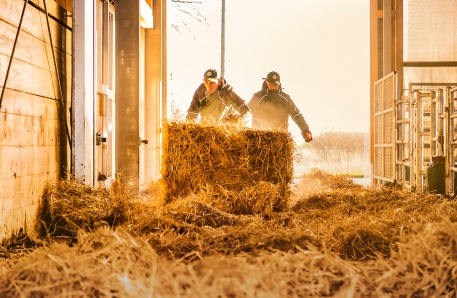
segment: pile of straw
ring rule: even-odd
[[[90,186],[81,184],[73,180],[62,180],[49,182],[45,189],[42,199],[42,209],[41,218],[42,218],[44,233],[56,236],[71,237],[75,237],[78,230],[82,229],[91,230],[100,225],[117,226],[128,221],[133,206],[124,188],[119,179],[115,179],[109,189],[100,189]]]
[[[328,296],[335,292],[346,293],[355,291],[356,282],[351,277],[353,270],[351,266],[342,262],[332,255],[325,255],[315,250],[301,251],[297,254],[278,251],[270,253],[260,253],[256,259],[245,253],[233,259],[220,254],[204,258],[195,251],[186,257],[194,256],[194,262],[186,262],[161,258],[144,238],[134,237],[119,227],[115,230],[101,228],[89,234],[80,233],[76,244],[72,247],[58,243],[39,249],[20,261],[4,275],[0,275],[0,297],[171,297],[293,297]]]
[[[188,197],[196,201],[209,204],[222,211],[238,215],[254,215],[269,216],[274,212],[283,211],[288,207],[287,203],[281,195],[279,186],[268,182],[262,181],[257,184],[250,187],[246,187],[238,191],[233,191],[227,190],[221,187],[208,185],[204,188],[201,188],[199,192]],[[180,204],[178,199],[170,204]]]
[[[275,199],[252,203],[251,196],[259,195],[259,189],[244,188],[244,197],[238,202],[233,191],[227,189],[214,191],[215,186],[210,186],[190,195],[166,204],[155,197],[130,198],[123,194],[118,183],[106,192],[68,181],[57,182],[49,186],[46,199],[54,221],[59,218],[61,228],[76,234],[70,246],[54,233],[41,240],[41,245],[33,245],[33,239],[22,236],[0,246],[0,297],[315,297],[457,297],[457,202],[444,196],[412,192],[398,187],[369,188],[354,184],[346,178],[315,171],[310,175],[304,175],[297,188],[314,183],[311,179],[318,178],[322,189],[299,197],[280,212],[273,209]],[[260,186],[267,191],[261,197],[277,197],[278,185],[269,184]],[[76,206],[87,214],[87,220],[75,211]],[[149,193],[160,194],[160,189],[155,184]],[[129,201],[121,208],[119,201]],[[17,258],[11,256],[16,252],[22,254]],[[74,230],[76,220],[80,229]],[[117,218],[107,224],[108,219]]]
[[[268,182],[278,186],[280,195],[286,203],[289,198],[289,186],[293,177],[293,140],[289,132],[255,130],[241,126],[225,125],[205,125],[196,123],[174,122],[165,122],[163,129],[163,152],[162,175],[165,186],[165,194],[167,202],[187,196],[209,186],[228,191],[242,191],[262,182]]]

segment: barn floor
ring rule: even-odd
[[[239,214],[223,211],[193,198],[161,207],[142,198],[122,210],[122,189],[110,194],[118,203],[111,213],[122,211],[126,215],[122,222],[119,215],[111,222],[98,222],[84,221],[69,213],[80,221],[78,229],[68,221],[67,232],[76,231],[74,235],[53,235],[40,239],[31,239],[24,234],[2,245],[0,264],[0,297],[328,297],[454,297],[457,293],[457,256],[454,251],[457,237],[457,203],[449,198],[436,195],[411,193],[399,188],[367,188],[343,177],[319,172],[315,172],[292,187],[291,207],[283,211],[264,214]],[[100,197],[80,207],[88,218],[95,218],[92,212],[107,200],[100,199],[104,194],[92,192]],[[151,200],[159,191],[151,188],[149,193]],[[71,192],[81,191],[75,187]]]

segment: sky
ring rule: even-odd
[[[226,0],[225,29],[225,79],[244,100],[248,103],[254,93],[260,90],[263,80],[267,73],[274,70],[280,74],[283,91],[289,94],[302,113],[315,136],[325,132],[369,132],[370,81],[369,58],[370,54],[369,27],[370,15],[369,0]],[[205,70],[211,68],[221,71],[221,0],[202,0],[197,4],[181,5],[180,9],[170,2],[168,9],[168,47],[169,97],[185,114],[195,90],[202,81]],[[289,130],[294,138],[301,137],[299,129],[294,122],[289,120]]]

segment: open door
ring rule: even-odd
[[[97,94],[94,107],[94,140],[95,144],[94,149],[94,185],[101,187],[108,187],[112,180],[115,172],[114,153],[114,146],[115,142],[114,138],[115,94],[115,80],[114,76],[115,72],[114,62],[115,44],[115,12],[114,6],[108,1],[100,1],[96,1],[95,47],[96,83],[97,81],[96,90]]]

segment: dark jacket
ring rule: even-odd
[[[226,83],[225,79],[223,79],[222,83],[214,94],[210,95],[206,92],[206,89],[203,83],[197,88],[194,94],[189,108],[187,112],[186,120],[196,120],[199,113],[202,120],[210,120],[211,118],[217,121],[221,116],[225,108],[231,105],[242,116],[243,116],[250,111],[248,106],[244,100],[238,96],[233,89],[233,87]]]
[[[261,91],[254,94],[248,105],[252,112],[252,124],[253,128],[271,129],[272,130],[279,129],[288,130],[288,122],[289,116],[298,126],[302,133],[309,131],[309,127],[303,116],[292,100],[289,95],[282,91],[282,87],[275,91],[270,91],[264,80]]]

